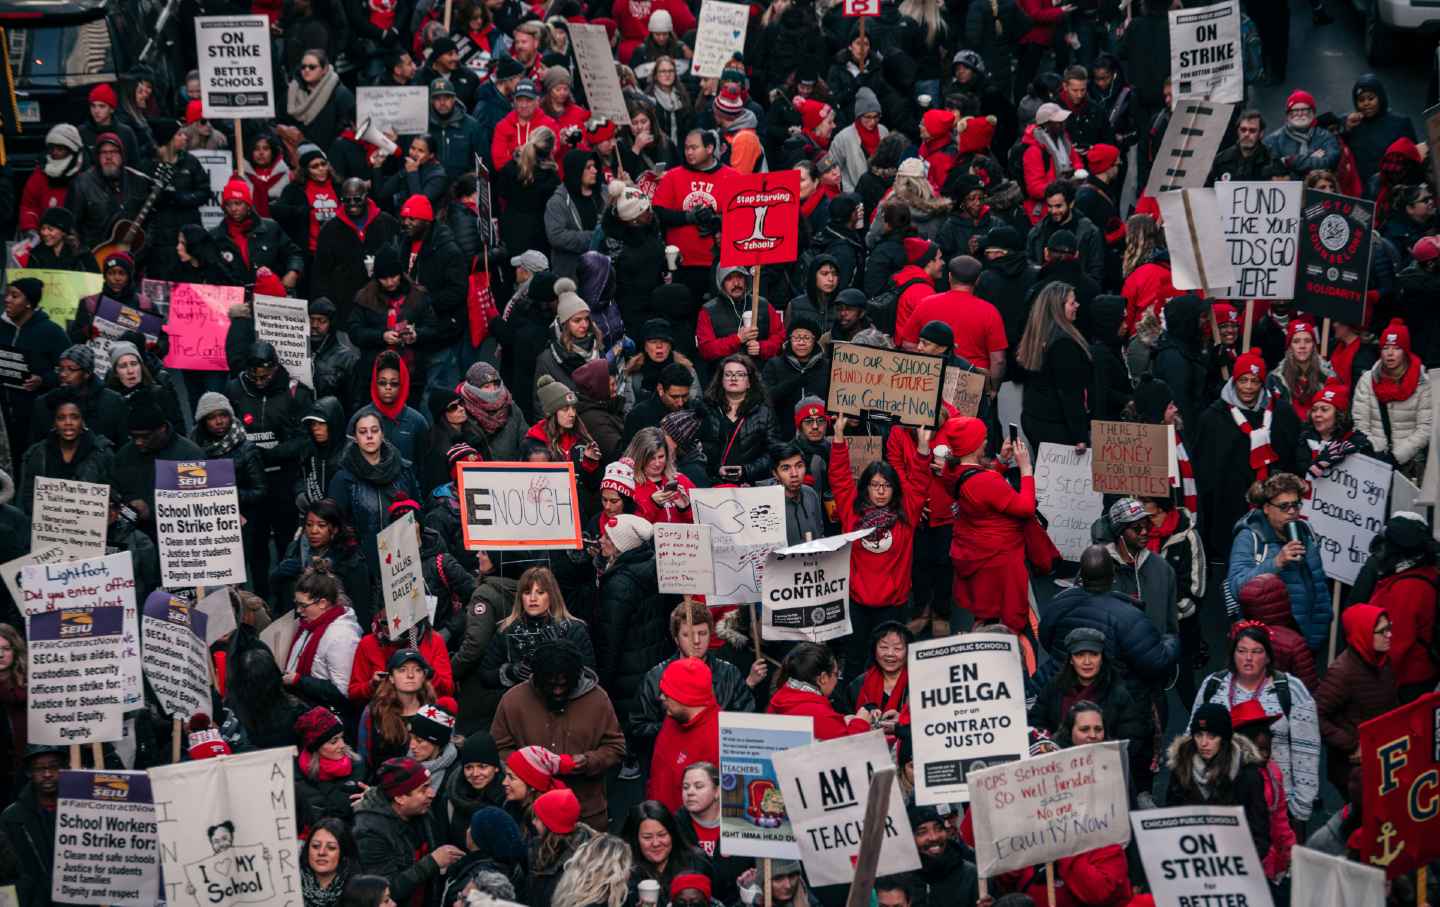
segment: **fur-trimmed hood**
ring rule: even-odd
[[[1232,759],[1227,771],[1231,784],[1237,779],[1244,764],[1252,764],[1263,768],[1265,761],[1253,742],[1238,732],[1231,736],[1232,748]],[[1180,735],[1173,740],[1167,750],[1166,757],[1167,764],[1179,783],[1187,788],[1193,786],[1192,770],[1193,766],[1192,761],[1184,756],[1182,749],[1192,741],[1192,734]]]

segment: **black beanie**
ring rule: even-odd
[[[12,281],[10,285],[24,296],[33,308],[39,306],[43,293],[44,285],[42,281],[36,278],[24,277]]]
[[[393,243],[386,243],[377,250],[373,265],[372,276],[376,279],[399,276],[404,273],[404,269],[400,249]]]
[[[458,761],[462,767],[471,763],[481,763],[497,767],[501,766],[497,745],[491,735],[484,731],[477,731],[466,738],[460,752]]]
[[[528,295],[532,300],[544,303],[554,303],[557,299],[555,288],[558,277],[555,273],[548,271],[543,271],[533,275],[528,287]]]
[[[1162,380],[1147,376],[1140,381],[1135,390],[1133,397],[1137,414],[1141,422],[1157,424],[1162,422],[1166,409],[1174,399],[1174,395],[1168,384]]]
[[[561,675],[578,678],[581,672],[582,662],[578,649],[571,643],[563,639],[556,639],[540,644],[533,652],[531,658],[532,676],[546,676]]]

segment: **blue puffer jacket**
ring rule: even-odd
[[[1179,656],[1179,644],[1176,635],[1161,632],[1131,597],[1114,591],[1094,593],[1077,586],[1061,591],[1042,611],[1038,640],[1060,666],[1068,659],[1064,647],[1065,638],[1072,630],[1083,627],[1099,630],[1105,635],[1107,655],[1124,667],[1128,690],[1137,691],[1160,686],[1168,681]]]
[[[1303,562],[1289,564],[1283,569],[1277,569],[1274,559],[1286,542],[1274,531],[1262,510],[1253,510],[1235,523],[1224,589],[1226,607],[1232,621],[1240,620],[1239,591],[1250,580],[1264,573],[1273,573],[1281,578],[1289,593],[1291,609],[1298,627],[1312,651],[1318,651],[1327,641],[1332,618],[1332,609],[1318,543],[1308,524],[1300,522],[1301,536],[1306,545],[1306,555]]]

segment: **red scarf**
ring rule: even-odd
[[[1179,477],[1172,477],[1171,481],[1172,487],[1179,487],[1181,491],[1181,497],[1184,507],[1193,515],[1198,514],[1198,490],[1195,478],[1194,467],[1181,437],[1181,433],[1178,428],[1175,432],[1175,447]]]
[[[801,203],[800,209],[803,216],[808,217],[812,215],[819,204],[826,197],[817,186],[808,198],[804,199]]]
[[[250,227],[249,217],[244,222],[238,223],[228,217],[225,220],[226,231],[228,236],[238,249],[247,267],[251,264],[249,260],[248,235]]]
[[[1255,481],[1263,481],[1269,477],[1269,465],[1279,460],[1271,444],[1271,430],[1274,406],[1274,395],[1270,395],[1263,414],[1261,427],[1257,428],[1251,424],[1245,411],[1233,405],[1229,405],[1230,413],[1238,428],[1249,441],[1249,465],[1255,473]]]
[[[894,710],[898,712],[908,689],[908,669],[902,669],[893,689],[888,698],[884,692],[884,676],[878,667],[872,666],[865,672],[857,702],[861,704],[879,703],[882,713]]]
[[[1372,385],[1378,402],[1387,404],[1401,402],[1409,399],[1416,391],[1423,366],[1417,356],[1410,354],[1407,369],[1398,381],[1385,375],[1383,366],[1376,372]]]
[[[300,631],[291,645],[292,654],[295,645],[303,638],[304,642],[295,671],[300,677],[309,677],[311,672],[320,641],[329,625],[342,616],[346,610],[338,605],[333,605],[312,621],[299,620]]]
[[[342,757],[338,759],[325,759],[317,753],[302,751],[299,757],[299,761],[302,772],[308,777],[309,767],[314,761],[319,760],[319,767],[316,779],[322,781],[342,780],[348,778],[353,770],[353,763],[349,757]]]
[[[856,118],[854,124],[857,135],[867,158],[873,155],[881,140],[878,124],[873,128],[866,128],[861,118]]]
[[[1164,543],[1174,534],[1178,527],[1180,518],[1180,510],[1170,510],[1159,527],[1151,526],[1146,543],[1149,550],[1153,553],[1159,553]]]
[[[313,254],[317,246],[319,233],[325,222],[333,218],[340,207],[338,196],[333,182],[328,180],[322,184],[307,180],[304,186],[310,213],[307,242],[309,251]]]

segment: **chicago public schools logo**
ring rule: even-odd
[[[737,250],[749,253],[769,251],[777,248],[786,241],[786,237],[766,235],[765,222],[771,207],[791,205],[796,201],[794,193],[787,187],[777,187],[755,190],[744,190],[736,194],[729,200],[728,211],[750,210],[754,212],[754,220],[750,235],[733,243]]]

